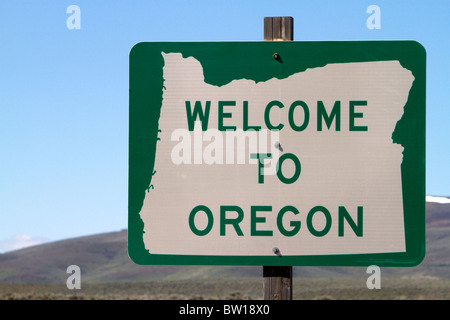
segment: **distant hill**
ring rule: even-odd
[[[426,205],[427,214],[426,215],[426,221],[427,229],[442,228],[450,227],[450,217],[449,219],[450,211],[450,203],[445,204],[434,202],[427,202]]]
[[[0,283],[64,283],[69,275],[65,272],[68,266],[74,264],[80,266],[83,282],[91,283],[106,282],[130,282],[160,280],[177,280],[211,278],[262,277],[262,267],[258,266],[140,266],[135,264],[129,259],[127,251],[127,230],[63,240],[0,254]],[[383,268],[383,276],[408,277],[429,277],[450,278],[450,204],[444,203],[427,202],[426,209],[426,216],[427,230],[426,241],[427,251],[425,260],[419,266],[411,268]],[[351,277],[366,277],[365,268],[359,267],[294,267],[294,277],[324,278]]]

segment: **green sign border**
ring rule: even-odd
[[[128,248],[129,256],[135,263],[143,265],[256,265],[287,266],[366,266],[370,265],[407,267],[418,265],[425,255],[425,158],[426,52],[422,45],[415,41],[375,41],[271,42],[144,42],[136,44],[130,51],[129,64],[129,137]],[[162,102],[163,78],[163,58],[161,53],[180,52],[184,58],[193,57],[202,63],[205,82],[219,87],[237,79],[251,79],[257,82],[264,81],[274,78],[283,79],[293,74],[332,63],[341,63],[398,60],[403,67],[411,71],[415,79],[411,88],[402,119],[398,123],[392,136],[394,143],[400,143],[404,148],[401,170],[402,178],[406,252],[370,254],[279,256],[166,255],[149,253],[145,248],[143,241],[144,224],[140,217],[140,212],[144,201],[146,190],[150,187],[155,158],[158,124]],[[282,64],[273,58],[273,53],[278,53],[283,60]]]

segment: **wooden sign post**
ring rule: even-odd
[[[264,300],[292,300],[292,280],[293,270],[292,266],[263,266],[263,296]],[[293,17],[264,17],[264,41],[293,41]]]

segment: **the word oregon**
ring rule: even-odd
[[[219,216],[219,232],[220,236],[225,236],[231,232],[244,237],[244,230],[240,227],[244,219],[250,219],[249,223],[250,229],[245,231],[252,236],[273,236],[274,231],[265,228],[267,216],[272,213],[272,206],[251,206],[249,215],[245,215],[241,207],[234,205],[221,205]],[[330,232],[333,222],[332,216],[329,210],[322,206],[314,206],[306,215],[306,228],[309,233],[316,237],[321,237],[325,236]],[[276,225],[279,233],[287,237],[295,236],[300,232],[302,224],[298,216],[303,216],[295,206],[287,205],[280,209],[276,217]],[[192,209],[189,215],[189,226],[192,232],[198,236],[204,236],[210,233],[213,228],[214,222],[214,215],[210,208],[204,205],[198,205]],[[363,207],[358,205],[356,222],[344,206],[338,206],[338,236],[343,238],[346,223],[351,228],[354,234],[358,237],[363,237]],[[196,221],[197,215],[202,215],[203,221],[206,216],[206,225],[197,226]],[[314,218],[320,216],[326,222],[318,224]]]

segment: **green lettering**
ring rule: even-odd
[[[257,131],[261,130],[261,126],[249,126],[248,123],[248,101],[243,101],[243,130],[246,131],[250,129],[250,130],[254,130]]]
[[[206,101],[205,106],[205,110],[204,112],[201,103],[201,101],[196,101],[194,106],[194,110],[192,111],[191,105],[191,101],[185,101],[186,110],[187,116],[188,127],[189,131],[193,131],[196,119],[199,118],[202,124],[202,131],[206,131],[208,127],[209,114],[210,110],[211,101]]]
[[[243,236],[243,233],[239,225],[242,221],[244,217],[244,213],[242,209],[238,206],[220,206],[220,234],[221,236],[225,236],[226,230],[226,225],[229,224],[233,226],[238,236]],[[237,213],[237,217],[233,218],[227,218],[226,216],[226,212],[228,211],[233,211]]]
[[[355,123],[355,118],[363,118],[363,113],[355,112],[355,106],[367,106],[367,101],[350,101],[349,104],[349,130],[352,131],[368,131],[368,127],[366,126],[356,126]]]
[[[277,225],[279,230],[282,235],[290,237],[296,235],[299,231],[301,226],[301,222],[299,221],[290,221],[290,226],[293,228],[290,230],[286,230],[282,222],[282,220],[286,212],[290,211],[291,212],[295,215],[299,213],[298,209],[293,206],[288,205],[288,206],[283,207],[279,212],[277,218]]]
[[[291,105],[289,109],[288,116],[289,123],[291,128],[296,131],[301,131],[305,130],[308,125],[310,116],[309,109],[306,103],[302,101],[298,100],[299,101],[294,101]],[[301,106],[303,110],[304,116],[303,122],[301,126],[297,126],[294,121],[294,113],[295,109],[297,106]]]
[[[266,105],[264,116],[266,127],[270,130],[281,130],[284,126],[283,124],[279,123],[278,126],[273,126],[271,122],[270,121],[270,111],[273,106],[277,105],[280,109],[284,107],[283,103],[282,103],[279,101],[275,100],[270,102]]]
[[[294,154],[290,153],[286,153],[281,155],[278,161],[277,168],[277,176],[281,182],[285,183],[286,184],[290,184],[294,182],[299,178],[301,170],[301,165],[299,160]],[[295,171],[292,177],[291,178],[287,178],[283,175],[282,170],[282,165],[286,159],[291,159],[294,163],[295,167]]]
[[[338,215],[338,236],[343,238],[344,234],[344,219],[346,220],[357,237],[362,237],[363,235],[363,207],[358,205],[357,210],[357,223],[354,222],[354,221],[344,206],[339,206]]]
[[[322,122],[321,118],[324,120],[326,125],[329,130],[330,128],[334,118],[336,118],[335,127],[335,131],[340,131],[340,108],[341,106],[340,101],[335,101],[333,107],[329,116],[328,115],[324,105],[322,101],[317,101],[317,129],[318,131],[322,131]]]
[[[329,231],[331,227],[332,223],[332,220],[330,212],[324,207],[322,206],[314,206],[309,212],[307,216],[307,225],[309,232],[313,235],[317,237],[321,237],[326,235]],[[314,215],[318,212],[322,212],[324,215],[326,219],[326,223],[323,229],[321,230],[316,230],[314,226],[312,221]]]
[[[211,210],[207,207],[203,205],[198,205],[192,209],[189,215],[189,226],[191,230],[194,234],[198,236],[202,236],[206,235],[211,231],[213,224],[214,219]],[[205,212],[208,219],[208,223],[204,230],[200,230],[198,229],[195,224],[195,215],[200,211],[201,211]]]
[[[236,106],[236,102],[234,101],[219,101],[218,104],[218,130],[221,131],[231,130],[235,131],[237,127],[233,126],[224,126],[223,123],[223,118],[231,118],[232,114],[228,112],[224,112],[224,106]]]
[[[263,211],[268,212],[272,211],[272,207],[270,206],[251,206],[251,236],[271,236],[273,235],[273,231],[269,230],[257,230],[256,228],[256,224],[259,223],[265,223],[266,219],[265,217],[259,217],[256,215],[257,211]]]
[[[258,182],[259,184],[263,184],[264,182],[264,159],[273,157],[272,156],[271,153],[254,153],[250,154],[251,159],[258,159]]]

